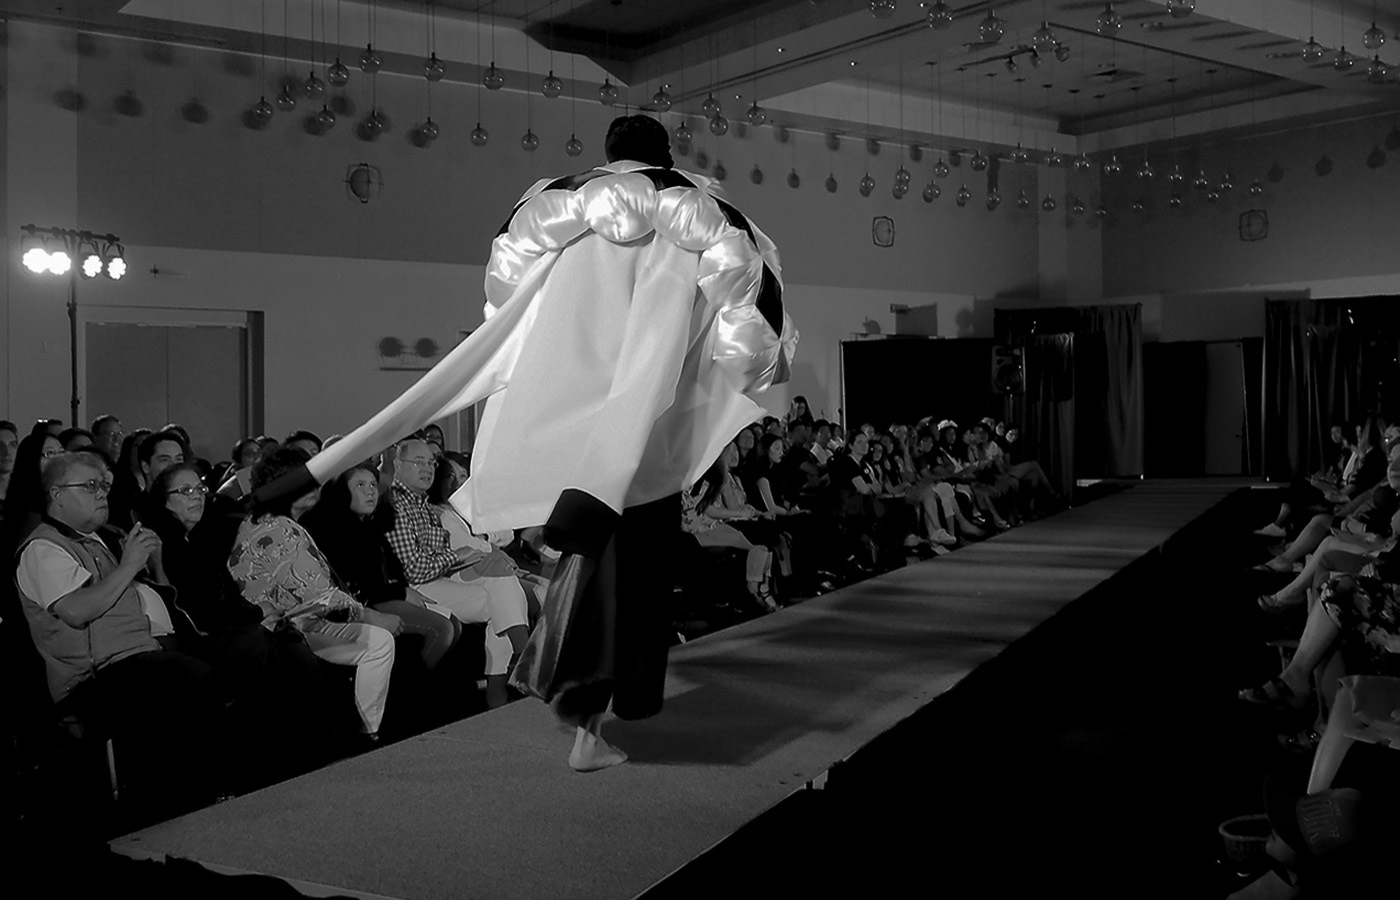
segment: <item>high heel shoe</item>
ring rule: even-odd
[[[775,597],[768,585],[764,584],[758,590],[755,596],[758,600],[768,612],[776,612],[779,607]]]

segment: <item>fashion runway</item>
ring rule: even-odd
[[[1133,488],[926,563],[911,566],[672,649],[665,711],[652,721],[606,723],[604,734],[633,757],[628,765],[585,776],[564,765],[571,738],[540,703],[525,700],[113,841],[118,853],[145,858],[184,857],[223,872],[255,872],[284,878],[306,893],[403,898],[633,897],[667,876],[923,707],[1046,619],[1164,543],[1231,493],[1241,482],[1144,482]]]

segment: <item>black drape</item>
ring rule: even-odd
[[[1076,454],[1076,337],[1070,334],[1036,334],[1025,339],[1025,445],[1030,458],[1039,459],[1056,490],[1064,497],[1071,497],[1075,480]]]
[[[1141,304],[1110,305],[1040,309],[995,309],[995,333],[999,342],[1022,343],[1037,335],[1072,334],[1072,362],[1074,373],[1074,462],[1073,477],[1137,477],[1143,473],[1143,400],[1141,323]],[[1027,417],[1032,398],[1027,393]],[[1031,375],[1028,360],[1027,379]]]
[[[1263,395],[1264,408],[1263,447],[1265,476],[1282,481],[1323,467],[1328,450],[1327,433],[1332,424],[1354,423],[1371,410],[1384,410],[1394,419],[1394,395],[1400,385],[1397,369],[1400,341],[1400,309],[1396,297],[1272,300],[1266,302]]]

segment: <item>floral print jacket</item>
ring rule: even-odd
[[[362,607],[356,600],[335,585],[329,564],[305,529],[288,516],[264,516],[257,519],[245,519],[240,526],[234,548],[229,557],[228,568],[246,600],[259,606],[267,617],[294,619],[304,622],[324,617],[329,611],[347,609],[351,619],[358,619]]]

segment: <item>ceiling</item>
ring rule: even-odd
[[[1177,139],[1267,132],[1400,110],[1400,0],[1197,0],[1193,14],[1172,18],[1166,0],[1125,0],[1112,4],[1123,24],[1110,38],[1096,33],[1096,19],[1107,5],[1099,0],[952,0],[952,26],[935,31],[917,0],[898,0],[889,18],[876,18],[865,0],[368,0],[0,0],[0,15],[83,30],[257,54],[270,38],[280,50],[285,15],[288,53],[302,60],[340,54],[352,63],[368,39],[381,51],[387,72],[421,78],[423,56],[432,47],[448,66],[447,79],[476,84],[492,60],[506,74],[506,91],[533,89],[551,68],[566,79],[565,95],[592,101],[603,76],[620,86],[624,104],[643,107],[663,84],[676,99],[672,112],[700,116],[700,104],[712,91],[736,121],[756,96],[776,126],[933,146],[1050,146],[1087,151]],[[1031,36],[1044,20],[1068,58],[1059,61],[1048,44],[1035,53]],[[1006,23],[996,43],[982,42],[978,26],[991,10]],[[1361,41],[1373,17],[1387,39],[1379,51],[1364,50]],[[1299,55],[1310,34],[1326,48],[1322,59],[1308,64]],[[1349,71],[1337,72],[1331,64],[1342,45],[1359,58]],[[1391,70],[1374,84],[1366,69],[1373,53]]]

